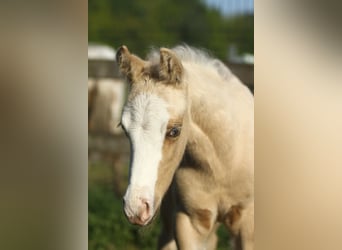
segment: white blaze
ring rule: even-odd
[[[133,207],[139,198],[144,198],[149,200],[153,205],[154,194],[154,190],[157,179],[159,163],[162,157],[162,149],[168,121],[169,119],[169,114],[167,110],[167,104],[164,100],[157,96],[152,94],[141,94],[137,96],[125,106],[122,117],[122,123],[129,135],[132,145],[132,157],[129,186],[124,197]]]

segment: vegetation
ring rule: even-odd
[[[157,241],[159,232],[159,224],[153,225],[146,229],[140,229],[129,224],[123,214],[121,200],[114,196],[112,191],[107,187],[92,185],[89,190],[89,249],[104,250],[125,249],[129,250],[140,249],[150,249],[157,245]]]
[[[186,43],[193,46],[205,48],[215,53],[215,56],[224,60],[226,59],[229,45],[235,43],[240,53],[245,52],[254,53],[254,16],[250,15],[238,16],[229,18],[222,15],[218,10],[209,8],[202,0],[176,0],[172,1],[162,0],[146,0],[142,1],[128,0],[89,0],[89,41],[103,43],[113,46],[115,48],[123,44],[127,45],[135,53],[143,57],[147,50],[152,46],[173,46],[180,43]]]

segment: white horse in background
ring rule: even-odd
[[[122,112],[121,125],[131,142],[131,158],[129,183],[124,199],[124,213],[131,223],[143,226],[150,223],[160,207],[163,226],[158,248],[163,249],[179,249],[183,250],[200,249],[215,249],[217,242],[216,230],[219,223],[223,223],[234,237],[236,249],[253,250],[254,232],[254,98],[250,91],[230,71],[221,61],[211,58],[201,51],[185,46],[180,46],[173,49],[160,48],[160,51],[153,50],[147,60],[143,60],[129,52],[126,46],[121,46],[116,55],[121,72],[127,77],[130,87],[128,98]]]
[[[125,98],[125,87],[126,85],[123,80],[119,79],[107,78],[101,78],[97,79],[89,78],[88,81],[88,128],[90,132],[113,134],[114,135],[121,134],[122,130],[116,126],[120,122],[121,116],[121,112],[124,102]]]

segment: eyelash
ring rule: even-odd
[[[125,129],[122,123],[120,121],[117,126],[117,127],[121,127],[125,132]]]
[[[117,127],[121,127],[124,132],[126,135],[127,137],[128,135],[127,131],[121,122],[119,122],[117,126]]]

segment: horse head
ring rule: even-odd
[[[141,225],[146,225],[152,220],[161,203],[162,199],[170,185],[174,174],[182,159],[186,146],[189,123],[189,115],[187,85],[185,80],[183,66],[180,59],[169,49],[161,48],[157,60],[146,61],[130,53],[126,46],[122,46],[118,51],[116,57],[121,73],[125,75],[130,85],[128,97],[122,113],[121,125],[130,141],[131,147],[131,158],[129,172],[129,184],[124,197],[124,211],[126,216],[131,223]]]

